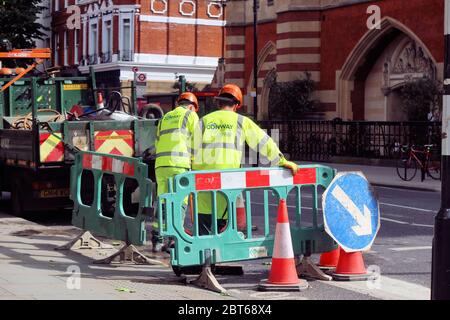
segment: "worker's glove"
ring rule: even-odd
[[[288,161],[284,158],[282,158],[279,165],[287,169],[291,170],[291,171],[294,177],[296,175],[299,169],[298,165],[296,163],[289,161]]]

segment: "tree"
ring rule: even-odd
[[[311,74],[306,71],[304,79],[299,79],[289,82],[284,82],[280,83],[275,80],[270,90],[269,103],[269,113],[271,118],[276,119],[298,119],[302,118],[304,113],[313,111],[316,103],[312,98],[312,94],[315,89],[315,83],[311,78]]]
[[[41,39],[44,35],[43,31],[48,29],[37,22],[38,16],[44,8],[41,4],[42,0],[0,0],[0,39],[8,39],[12,44],[12,48],[33,48],[35,39]]]
[[[403,105],[403,109],[407,115],[409,121],[427,121],[429,113],[432,112],[437,119],[436,114],[439,114],[442,107],[442,94],[443,92],[442,85],[439,81],[433,80],[427,77],[425,77],[418,79],[409,79],[401,90],[401,96]]]

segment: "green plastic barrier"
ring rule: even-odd
[[[269,206],[275,206],[269,200],[270,192],[278,199],[287,199],[288,195],[295,193],[295,223],[291,223],[291,230],[295,255],[319,253],[331,251],[337,247],[335,243],[326,233],[323,225],[319,222],[318,193],[320,187],[326,189],[334,178],[335,172],[332,168],[316,165],[311,166],[301,166],[298,174],[294,178],[289,171],[279,168],[259,168],[228,170],[217,172],[189,172],[175,177],[170,183],[170,193],[160,196],[158,208],[160,213],[159,222],[161,235],[175,238],[175,247],[171,251],[171,266],[183,267],[199,265],[204,265],[207,261],[213,264],[256,259],[261,258],[271,257],[274,243],[274,222],[276,214],[269,215]],[[228,205],[229,220],[225,230],[218,230],[217,222],[212,224],[212,231],[210,235],[199,236],[198,217],[198,195],[202,192],[207,192],[211,194],[212,203],[212,219],[216,222],[218,202],[217,196],[219,193],[224,196]],[[255,217],[252,207],[251,192],[259,189],[263,190],[264,200],[263,207],[264,229],[262,235],[255,234],[252,230],[252,222]],[[301,195],[304,187],[312,188],[312,218],[311,225],[302,225],[302,212]],[[237,228],[237,198],[243,195],[246,199],[246,231],[240,232]],[[183,203],[186,198],[190,196],[193,219],[192,231],[186,231],[183,219],[184,215]]]
[[[108,238],[127,242],[127,244],[142,245],[146,243],[145,214],[144,208],[151,208],[152,198],[152,183],[148,176],[148,166],[138,159],[90,152],[79,152],[75,158],[75,163],[71,170],[71,197],[74,202],[72,224],[77,227]]]

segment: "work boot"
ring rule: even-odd
[[[175,240],[171,238],[170,240],[169,238],[169,241],[165,243],[161,250],[169,254],[170,254],[170,249],[173,249],[175,246]]]
[[[164,240],[163,237],[159,236],[159,233],[156,231],[152,231],[152,240],[151,238],[152,244],[152,252],[155,253],[161,252],[163,250],[164,242],[163,244]]]

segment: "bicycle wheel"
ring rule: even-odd
[[[440,161],[430,159],[428,162],[427,168],[427,172],[428,176],[435,180],[440,180],[441,178],[441,165]]]
[[[417,172],[417,164],[415,160],[411,158],[402,158],[404,159],[399,159],[397,163],[397,173],[400,178],[405,181],[411,181],[415,176]]]

